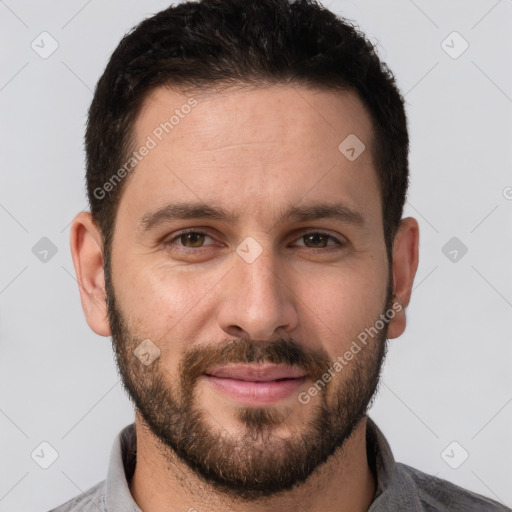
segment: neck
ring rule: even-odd
[[[129,483],[130,491],[140,509],[155,512],[187,510],[199,512],[206,510],[222,510],[228,512],[259,512],[264,511],[294,512],[298,511],[325,512],[366,512],[372,502],[376,487],[375,478],[368,464],[366,448],[366,429],[367,417],[363,418],[342,448],[337,451],[303,483],[286,492],[256,501],[233,501],[200,478],[169,449],[163,450],[161,445],[145,425],[137,412],[136,417],[137,451],[137,461],[134,474]]]

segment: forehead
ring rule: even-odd
[[[380,195],[372,154],[372,122],[367,110],[353,91],[329,91],[296,86],[270,86],[259,88],[230,88],[220,92],[202,91],[186,94],[166,88],[155,89],[145,100],[134,125],[134,150],[139,150],[145,146],[150,148],[138,162],[127,183],[120,206],[120,214],[127,201],[134,218],[173,201],[185,199],[220,205],[235,213],[246,212],[271,225],[276,214],[282,214],[284,205],[292,205],[301,202],[341,202],[354,210],[366,208],[378,216],[380,209]]]
[[[367,144],[371,143],[372,124],[369,113],[355,92],[346,90],[336,91],[294,86],[275,85],[258,88],[246,86],[235,86],[219,90],[200,90],[186,94],[169,88],[158,87],[146,97],[135,123],[134,132],[138,142],[143,142],[143,137],[151,133],[161,142],[175,142],[183,150],[201,153],[227,150],[230,145],[284,144],[289,143],[297,146],[309,142],[296,137],[308,138],[321,132],[323,143],[317,148],[321,151],[338,149],[338,144],[348,135],[357,133]],[[305,147],[311,155],[312,147]],[[161,141],[161,136],[167,140]]]

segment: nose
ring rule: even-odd
[[[252,340],[268,341],[280,334],[288,333],[297,327],[298,317],[296,305],[298,300],[293,291],[292,274],[285,269],[286,262],[277,260],[271,249],[265,249],[253,262],[247,262],[235,252],[233,259],[233,269],[226,275],[220,299],[221,303],[218,315],[218,321],[220,326],[229,336],[246,337]]]

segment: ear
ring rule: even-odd
[[[404,332],[406,325],[406,320],[405,309],[409,304],[415,275],[417,270],[419,258],[418,254],[419,244],[419,227],[417,221],[413,218],[409,217],[402,220],[394,240],[393,249],[393,261],[392,265],[394,300],[395,304],[393,308],[397,313],[389,323],[388,338],[397,338]]]
[[[71,227],[70,240],[72,257],[80,293],[82,307],[89,327],[97,334],[103,336],[109,336],[111,333],[108,319],[104,275],[104,265],[102,241],[101,233],[94,222],[89,212],[80,212],[73,220]]]

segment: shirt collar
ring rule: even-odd
[[[373,501],[367,512],[379,512],[389,510],[406,510],[410,512],[420,512],[422,508],[413,482],[405,472],[401,471],[395,460],[389,444],[384,435],[371,418],[367,417],[366,439],[368,463],[376,478],[376,490]],[[133,499],[128,483],[134,473],[136,461],[136,435],[135,424],[132,423],[123,428],[116,437],[112,448],[106,482],[106,503],[108,512],[142,512]]]
[[[115,439],[111,452],[108,472],[106,482],[106,507],[108,512],[142,512],[133,499],[129,487],[128,483],[134,473],[136,461],[136,437],[135,422],[128,425],[119,432]]]
[[[377,480],[374,499],[367,512],[382,512],[390,510],[406,510],[410,512],[420,512],[424,510],[419,499],[415,483],[395,460],[390,446],[382,432],[371,418],[367,416],[367,427],[366,434],[368,463]]]

